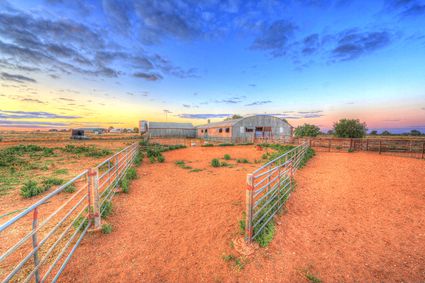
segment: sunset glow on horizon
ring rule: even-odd
[[[159,1],[29,1],[0,1],[0,130],[16,130],[88,127],[138,127],[138,120],[189,122],[197,125],[221,120],[232,115],[270,114],[286,118],[293,127],[304,123],[316,124],[324,131],[331,129],[334,122],[342,118],[354,118],[366,123],[369,130],[388,130],[394,133],[401,133],[416,129],[425,132],[425,1],[384,0],[380,1],[311,1],[307,0],[271,1]]]

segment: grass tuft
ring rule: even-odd
[[[110,234],[112,231],[112,225],[108,223],[104,223],[106,224],[102,224],[102,233],[105,234]]]
[[[221,165],[219,159],[215,158],[211,160],[211,166],[214,167],[220,167]]]
[[[225,160],[231,160],[231,156],[229,154],[225,154],[224,157]]]

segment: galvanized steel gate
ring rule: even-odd
[[[247,176],[246,203],[245,241],[250,242],[257,237],[280,209],[288,198],[293,189],[293,176],[299,167],[301,162],[307,151],[308,147],[308,143],[304,143],[265,164]]]
[[[17,281],[30,282],[28,281],[42,282],[49,281],[56,282],[85,235],[89,228],[100,229],[102,212],[107,208],[105,204],[111,200],[115,194],[119,182],[133,163],[138,151],[139,145],[134,143],[109,158],[95,167],[84,171],[69,181],[4,223],[0,225],[0,238],[6,241],[0,241],[0,278],[2,282]],[[65,190],[72,187],[76,191],[69,195],[60,194]],[[6,243],[12,239],[16,239],[16,243],[10,246]]]

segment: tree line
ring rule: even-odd
[[[366,123],[362,122],[358,119],[341,119],[333,124],[333,129],[328,131],[326,135],[332,135],[336,137],[343,138],[361,138],[366,136],[368,131]],[[326,134],[321,132],[319,127],[315,125],[306,123],[295,128],[294,135],[297,137],[315,137],[322,134],[322,135]],[[425,135],[425,133],[423,134],[417,130],[412,130],[408,133],[405,133],[400,135],[414,136],[418,136]],[[380,135],[385,136],[396,135],[391,133],[388,131],[384,131]],[[378,131],[374,130],[370,132],[370,135],[378,135]]]

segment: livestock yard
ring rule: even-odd
[[[26,134],[20,142],[18,133],[0,142],[0,148],[13,162],[0,165],[0,236],[0,279],[6,281],[117,282],[425,282],[425,187],[425,160],[421,157],[423,140],[407,143],[411,153],[404,156],[384,155],[378,150],[369,151],[351,141],[349,148],[326,147],[327,142],[292,140],[293,146],[274,141],[237,144],[178,138],[142,140],[134,134],[104,135],[87,140],[69,140],[61,133],[49,133],[47,138],[38,132],[36,137]],[[31,180],[37,189],[33,196],[22,193]],[[315,156],[309,145],[317,149]]]

